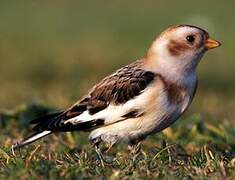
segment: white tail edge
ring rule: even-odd
[[[44,137],[45,136],[46,136],[52,133],[51,131],[42,131],[42,132],[35,134],[31,136],[25,140],[19,143],[17,143],[13,145],[12,144],[12,149],[21,147],[27,145],[36,141]]]

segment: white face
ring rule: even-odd
[[[183,25],[181,26],[173,27],[168,29],[161,34],[154,42],[151,47],[149,52],[151,56],[152,55],[157,57],[158,65],[169,70],[181,72],[186,71],[194,71],[199,61],[207,50],[206,46],[206,42],[210,35],[205,31],[199,28],[193,26]]]

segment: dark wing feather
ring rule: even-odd
[[[116,105],[123,104],[137,96],[142,93],[145,88],[153,81],[156,76],[153,72],[143,70],[141,67],[143,61],[136,61],[136,62],[124,67],[113,74],[104,79],[92,89],[88,95],[69,109],[63,113],[56,116],[52,118],[46,119],[38,122],[34,129],[57,131],[85,130],[88,130],[92,128],[101,126],[104,121],[103,119],[95,119],[91,121],[87,122],[80,123],[76,125],[69,123],[63,123],[67,120],[80,115],[85,111],[87,111],[92,115],[104,109],[111,103]]]

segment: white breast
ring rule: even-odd
[[[110,143],[110,142],[123,140],[129,142],[136,139],[140,137],[145,137],[152,133],[160,131],[167,127],[177,120],[177,119],[187,108],[191,102],[195,86],[196,79],[189,77],[187,83],[187,88],[185,89],[183,101],[181,103],[175,104],[168,101],[168,95],[163,82],[157,80],[147,87],[144,92],[135,98],[129,101],[122,105],[110,105],[105,109],[98,113],[93,115],[90,115],[86,112],[79,116],[74,119],[73,122],[76,123],[83,121],[88,121],[95,118],[100,118],[105,119],[105,126],[99,128],[92,131],[90,135],[90,139],[100,139],[103,141]],[[123,115],[129,112],[136,109],[144,113],[143,115],[137,118],[124,119]]]

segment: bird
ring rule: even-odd
[[[174,123],[189,107],[194,97],[197,88],[198,80],[196,68],[204,54],[209,50],[221,46],[220,42],[211,38],[208,32],[202,28],[191,25],[183,25],[170,26],[156,37],[143,57],[119,69],[112,74],[106,77],[88,91],[86,95],[81,98],[67,110],[57,112],[32,120],[34,133],[19,143],[13,145],[13,148],[20,147],[30,144],[50,134],[59,132],[80,131],[90,132],[89,137],[90,142],[98,149],[101,142],[105,144],[110,148],[116,143],[123,142],[130,146],[134,146],[140,143],[150,135],[160,132]]]

